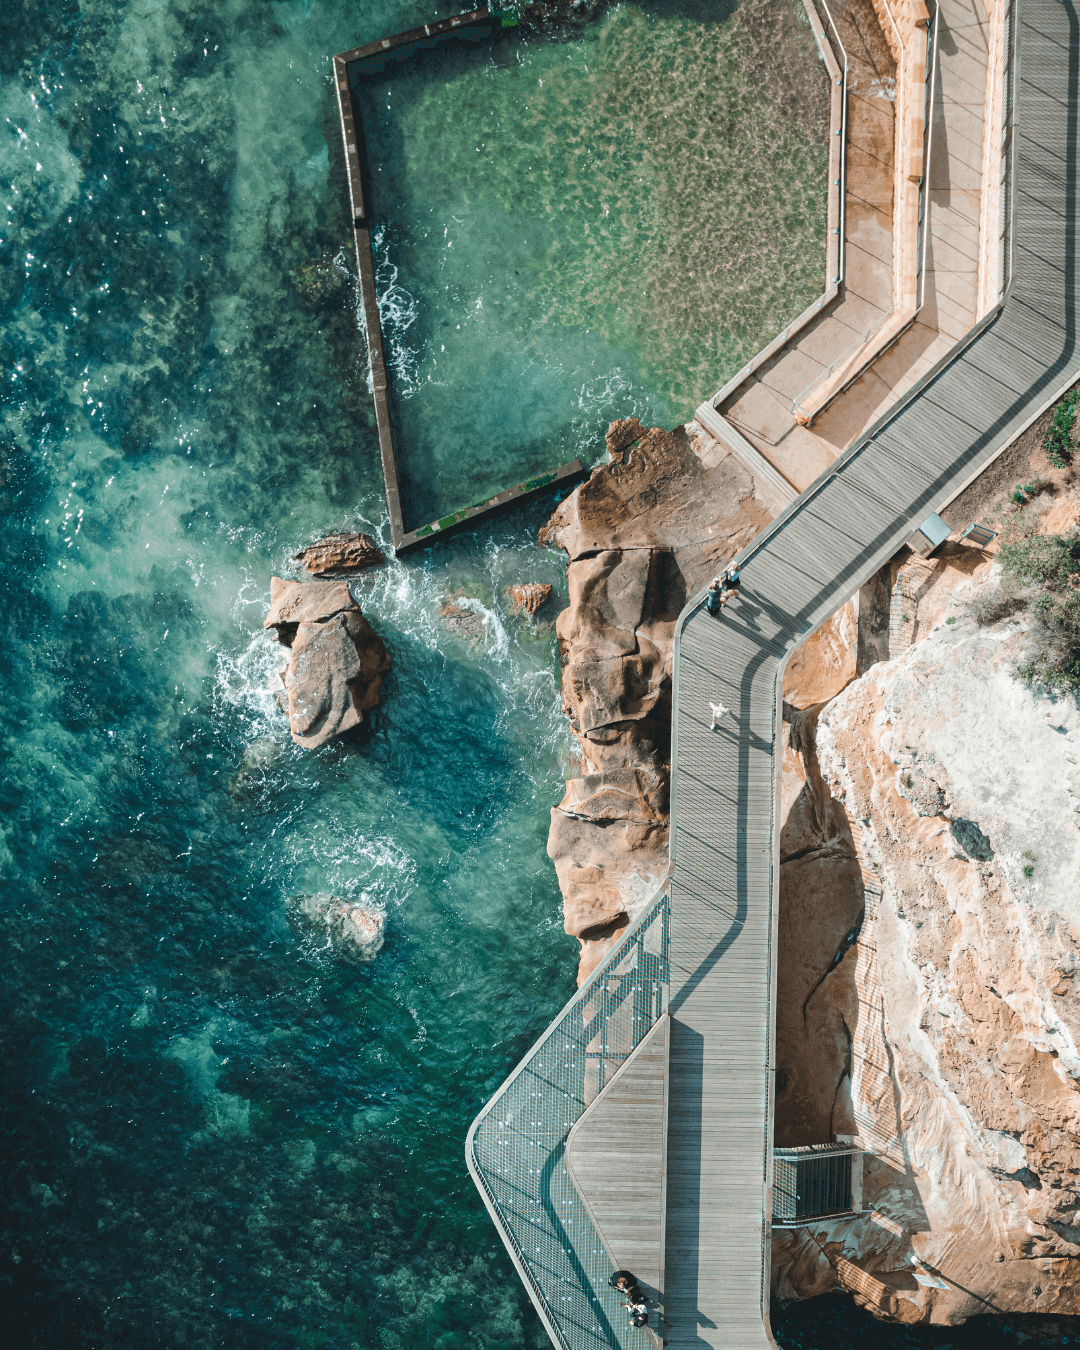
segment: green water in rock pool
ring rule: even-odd
[[[564,594],[563,560],[533,544],[543,507],[362,578],[354,589],[395,663],[371,734],[353,744],[307,754],[293,746],[267,684],[278,654],[261,628],[272,574],[287,573],[293,551],[329,528],[385,529],[381,478],[351,287],[345,188],[327,54],[430,17],[419,4],[38,0],[0,7],[0,533],[6,587],[0,648],[2,1121],[6,1164],[0,1184],[0,1314],[12,1347],[391,1350],[541,1347],[544,1334],[466,1175],[461,1146],[471,1116],[573,989],[576,944],[561,932],[558,888],[543,846],[568,747],[550,627],[532,631],[508,615],[502,588],[516,580],[548,580]],[[387,910],[387,943],[373,964],[352,967],[287,922],[288,897],[322,892],[367,899]],[[587,416],[680,405],[697,377],[640,354],[627,392]],[[487,628],[469,647],[436,617],[445,590],[464,586]],[[725,303],[735,316],[772,282],[751,267],[730,272]],[[785,8],[750,10],[747,61]],[[642,311],[611,336],[612,350],[632,348],[652,319]],[[757,340],[732,319],[731,361]],[[654,80],[657,109],[679,90]]]
[[[363,124],[378,281],[408,525],[414,526],[578,456],[591,465],[605,421],[635,412],[647,424],[676,425],[824,289],[828,82],[802,9],[754,4],[721,22],[675,4],[617,6],[586,23],[504,33],[495,41],[449,44],[362,80],[351,70]]]

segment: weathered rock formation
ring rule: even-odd
[[[861,1214],[773,1234],[773,1293],[785,1301],[842,1288],[883,1320],[952,1324],[986,1312],[1080,1314],[1080,714],[1074,703],[1037,696],[1012,676],[1030,643],[1030,612],[996,595],[992,553],[953,541],[924,561],[904,550],[791,657],[784,683],[775,1135],[778,1146],[854,1140],[863,1148]],[[668,435],[627,420],[609,429],[609,462],[560,506],[541,537],[569,553],[570,606],[558,619],[565,706],[581,751],[582,769],[553,813],[549,845],[563,889],[567,930],[580,937],[585,975],[652,891],[666,864],[671,636],[680,604],[769,520],[746,471],[693,426]],[[1039,446],[1050,413],[948,508],[956,532],[974,518],[1002,527],[1022,508],[1012,504],[1014,484],[1039,478],[1041,530],[1067,530],[1080,516],[1080,487],[1069,471],[1048,471]]]
[[[337,533],[325,537],[306,547],[293,557],[310,573],[317,576],[352,573],[384,565],[385,557],[371,536],[361,533]]]
[[[755,493],[751,474],[695,424],[670,432],[644,428],[636,419],[625,419],[608,429],[609,461],[561,503],[541,533],[541,543],[555,543],[568,553],[569,606],[557,618],[564,706],[580,748],[581,774],[568,782],[564,800],[553,810],[548,845],[563,891],[565,928],[582,942],[579,978],[587,977],[619,933],[650,899],[666,873],[671,714],[671,657],[675,621],[688,596],[698,589],[771,518],[769,508]]]
[[[552,586],[547,583],[518,583],[505,588],[505,593],[510,600],[512,613],[523,613],[532,619],[547,603],[552,595]]]
[[[307,748],[316,748],[362,724],[365,713],[378,705],[383,677],[391,666],[384,643],[371,628],[343,581],[316,581],[303,583],[275,578],[271,582],[271,607],[263,626],[275,629],[279,641],[291,650],[282,678],[293,741]]]
[[[774,1293],[791,1299],[842,1286],[877,1315],[891,1320],[951,1324],[988,1311],[1080,1313],[1080,998],[1074,991],[1080,958],[1080,715],[1074,705],[1038,697],[1012,677],[1029,642],[1030,617],[1022,611],[981,627],[975,619],[990,563],[985,554],[954,544],[925,564],[899,558],[879,580],[877,626],[893,649],[825,703],[791,714],[785,740],[778,989],[776,1143],[812,1143],[852,1136],[866,1149],[862,1216],[774,1235]],[[939,1274],[948,1288],[926,1287],[915,1271]],[[859,627],[874,628],[875,617],[862,614]]]
[[[386,912],[381,906],[368,902],[356,902],[328,894],[290,897],[290,915],[297,925],[323,935],[341,955],[353,961],[367,963],[375,960],[384,943]]]

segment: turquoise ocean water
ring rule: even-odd
[[[431,16],[413,3],[188,3],[184,0],[16,0],[0,9],[0,483],[5,585],[0,686],[3,816],[0,841],[4,1171],[0,1201],[0,1311],[12,1347],[247,1347],[271,1350],[539,1347],[545,1340],[465,1174],[461,1145],[470,1117],[572,990],[576,945],[561,932],[558,889],[543,847],[568,748],[550,630],[530,631],[507,615],[502,588],[519,579],[564,584],[560,559],[533,546],[543,507],[361,580],[355,592],[395,662],[370,736],[311,755],[294,748],[266,687],[275,652],[260,628],[270,583],[299,545],[334,527],[385,532],[382,487],[354,309],[348,234],[327,54]],[[625,399],[584,398],[576,436],[616,413],[681,411],[696,386],[649,335],[653,310],[610,324],[591,351],[617,354]],[[327,891],[384,905],[388,942],[372,966],[348,966],[287,923],[288,897]],[[464,586],[485,616],[485,639],[470,648],[448,634],[436,616],[445,591]],[[791,1321],[785,1345],[858,1344],[865,1331],[827,1319]],[[388,219],[387,266],[429,266]],[[754,324],[740,318],[715,352],[737,362]],[[582,274],[569,267],[558,284],[577,296]],[[772,301],[755,302],[760,325],[774,322]],[[553,362],[561,329],[535,359]]]

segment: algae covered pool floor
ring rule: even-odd
[[[824,289],[828,79],[801,5],[784,0],[758,0],[704,17],[693,7],[664,0],[655,5],[620,4],[585,22],[516,29],[481,44],[450,43],[356,85],[366,147],[377,277],[408,526],[412,527],[575,457],[594,462],[607,420],[632,414],[666,426],[679,422]]]

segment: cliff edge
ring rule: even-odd
[[[567,782],[564,800],[552,810],[548,846],[563,892],[565,929],[582,943],[579,982],[590,974],[619,934],[652,897],[667,872],[672,653],[675,622],[686,600],[772,519],[772,509],[757,492],[750,472],[695,423],[668,432],[629,419],[611,424],[607,437],[608,461],[561,503],[539,536],[541,544],[556,544],[568,554],[569,605],[557,619],[564,707],[580,751],[580,774]]]
[[[927,559],[902,551],[791,656],[784,681],[774,1142],[787,1147],[847,1140],[860,1148],[854,1214],[773,1232],[773,1295],[784,1302],[842,1289],[882,1320],[949,1325],[986,1312],[1080,1314],[1080,715],[1074,695],[1055,695],[1021,678],[1041,640],[1038,590],[1002,584],[1001,539],[1068,534],[1080,560],[1080,484],[1070,471],[1047,472],[1035,427],[955,507],[956,523],[974,513],[1006,532],[987,550],[953,538]],[[581,977],[588,975],[666,872],[672,637],[682,603],[771,519],[748,471],[695,426],[668,433],[627,422],[611,425],[608,463],[561,505],[541,536],[569,554],[570,605],[558,618],[565,708],[581,752],[581,770],[552,814],[549,847],[564,895],[566,928],[582,941]]]

